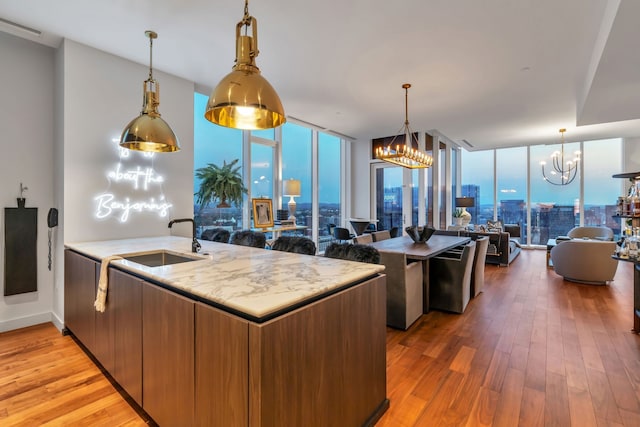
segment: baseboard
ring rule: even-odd
[[[41,313],[23,317],[4,321],[0,321],[0,332],[5,332],[9,331],[23,328],[35,325],[49,322],[53,322],[56,327],[61,331],[62,322],[56,316],[54,320],[53,313],[49,312],[44,312],[46,313]]]

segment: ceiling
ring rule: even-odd
[[[386,0],[256,0],[249,3],[249,12],[257,19],[260,54],[256,61],[266,79],[277,89],[288,116],[364,141],[394,134],[402,128],[405,112],[403,83],[409,83],[409,118],[412,130],[427,131],[434,129],[469,150],[559,142],[559,127],[567,128],[566,141],[640,136],[640,50],[636,46],[640,37],[640,3],[636,0],[405,0],[393,2]],[[188,79],[209,90],[231,70],[235,56],[235,25],[243,16],[244,1],[166,0],[113,0],[105,1],[69,0],[1,0],[0,18],[43,32],[39,37],[1,22],[0,30],[53,46],[65,37],[148,66],[148,41],[143,32],[150,28],[160,35],[154,43],[154,68]]]

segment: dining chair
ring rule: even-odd
[[[476,242],[472,241],[463,247],[462,251],[454,251],[446,252],[429,260],[429,278],[430,282],[429,289],[429,309],[434,309],[458,313],[463,313],[470,299],[470,285]]]
[[[423,313],[423,274],[421,262],[407,262],[406,254],[399,252],[388,252],[380,249],[380,263],[385,265],[385,274],[387,278],[387,326],[405,330],[409,328]]]
[[[354,243],[359,244],[364,244],[373,243],[373,238],[371,234],[362,234],[364,235],[357,236],[353,238]]]
[[[306,237],[298,236],[279,236],[270,247],[274,250],[309,255],[316,255],[316,246],[313,240]]]
[[[331,236],[332,239],[334,239],[334,230],[336,226],[336,224],[330,223],[326,225],[329,236]]]
[[[230,231],[226,229],[222,228],[212,228],[206,230],[202,232],[201,237],[202,240],[214,241],[215,242],[228,243],[230,238]]]
[[[336,226],[334,229],[334,235],[333,233],[334,238],[340,242],[343,242],[351,240],[355,237],[347,228],[339,227]]]
[[[382,230],[384,231],[379,231],[372,233],[371,234],[373,238],[373,241],[376,242],[392,238],[389,230]]]
[[[374,247],[367,245],[347,243],[332,243],[325,249],[324,256],[328,258],[344,259],[345,260],[378,264],[380,263],[380,258],[379,251]]]
[[[471,299],[483,291],[484,281],[484,273],[486,256],[489,242],[489,236],[484,236],[476,238],[476,246],[470,285],[470,293]]]
[[[230,244],[253,247],[258,248],[265,248],[266,244],[266,237],[264,233],[256,231],[246,230],[242,230],[240,231],[236,231],[231,237],[229,241]]]

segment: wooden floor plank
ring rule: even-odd
[[[620,262],[615,280],[607,286],[591,286],[567,282],[545,267],[545,251],[524,250],[509,267],[486,266],[484,292],[472,299],[463,315],[433,311],[421,317],[406,331],[387,329],[387,393],[391,406],[377,425],[391,427],[454,426],[587,426],[636,427],[640,425],[640,336],[629,332],[632,325],[633,264]],[[70,337],[61,335],[50,323],[0,334],[0,426],[71,425],[143,426],[147,424],[125,400]]]

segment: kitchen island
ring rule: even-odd
[[[216,425],[233,426],[332,425],[357,426],[374,424],[388,406],[386,397],[385,306],[386,293],[383,266],[266,250],[203,241],[201,254],[190,254],[191,240],[179,237],[150,238],[67,244],[65,256],[65,326],[137,404],[160,425]],[[112,255],[143,255],[160,249],[195,258],[186,262],[151,267],[126,259],[112,261],[110,269],[106,309],[103,314],[92,309],[101,260]]]

